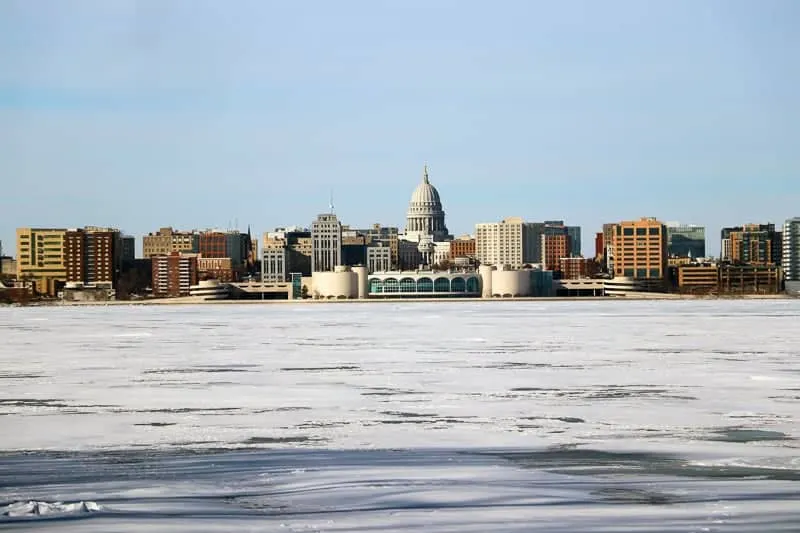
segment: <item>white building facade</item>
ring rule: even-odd
[[[312,261],[311,268],[312,272],[333,272],[336,266],[341,266],[342,246],[342,226],[335,214],[320,214],[312,224],[311,230],[312,246]]]
[[[800,296],[800,217],[795,217],[786,221],[783,227],[782,260],[782,266],[785,278],[786,292],[790,294]]]

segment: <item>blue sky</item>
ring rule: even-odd
[[[517,215],[532,220],[561,218],[584,228],[584,251],[592,250],[591,236],[605,222],[648,216],[707,225],[710,251],[717,253],[719,227],[753,221],[781,221],[800,214],[800,2],[716,0],[626,1],[447,0],[233,1],[70,1],[0,0],[0,236],[7,251],[13,248],[15,226],[113,225],[137,236],[165,225],[187,228],[250,226],[258,233],[280,225],[307,224],[327,207],[330,189],[334,190],[336,210],[345,223],[361,226],[377,222],[403,226],[408,201],[426,163],[443,199],[451,232],[469,233],[475,224]]]

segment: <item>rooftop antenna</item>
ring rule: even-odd
[[[329,205],[330,214],[334,214],[334,206],[333,195],[333,191],[331,188],[330,192]]]

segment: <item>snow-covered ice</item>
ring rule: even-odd
[[[0,516],[7,526],[88,529],[194,529],[229,530],[229,522],[257,520],[266,530],[495,531],[710,531],[791,530],[800,518],[800,300],[632,302],[628,301],[480,302],[14,308],[0,309],[0,506],[24,510],[28,505],[57,509],[66,502],[94,502],[101,507],[63,519],[32,513]]]

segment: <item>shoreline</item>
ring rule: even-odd
[[[122,306],[126,305],[141,306],[180,305],[268,305],[272,304],[285,305],[289,304],[302,305],[327,304],[408,303],[487,302],[546,302],[615,301],[619,302],[632,301],[699,301],[762,300],[796,300],[796,298],[786,294],[713,296],[695,295],[683,295],[654,293],[647,295],[641,294],[626,296],[537,297],[494,298],[379,298],[357,299],[264,299],[231,299],[205,300],[198,297],[185,297],[154,299],[70,302],[58,301],[34,302],[26,304],[8,304],[0,307],[74,307],[97,306]]]

